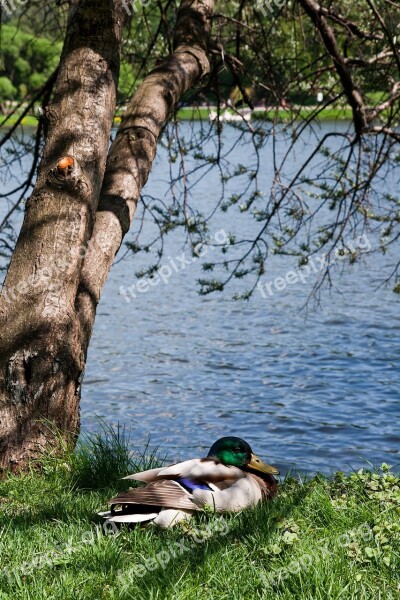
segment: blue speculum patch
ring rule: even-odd
[[[206,490],[211,490],[211,489],[206,483],[197,481],[191,480],[187,478],[182,478],[180,479],[176,479],[176,481],[189,491],[192,492],[197,489]]]

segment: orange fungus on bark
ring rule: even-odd
[[[65,157],[61,158],[57,165],[57,168],[62,171],[64,171],[68,169],[73,167],[74,161],[74,159],[70,156],[63,156]]]

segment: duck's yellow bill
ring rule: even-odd
[[[260,459],[254,454],[251,455],[251,460],[248,464],[247,466],[257,471],[268,474],[273,475],[279,475],[279,470],[272,466],[267,464]]]

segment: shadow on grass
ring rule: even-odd
[[[118,423],[115,428],[99,418],[99,433],[83,435],[74,451],[64,445],[64,456],[56,455],[48,455],[41,458],[39,471],[36,463],[32,464],[31,473],[23,475],[11,475],[0,481],[0,525],[10,525],[15,528],[23,528],[56,519],[67,523],[73,518],[88,518],[92,521],[97,510],[105,509],[110,498],[126,488],[127,484],[121,479],[128,474],[160,466],[165,462],[159,455],[159,446],[151,449],[149,440],[143,450],[134,452],[130,450],[130,433]],[[92,493],[94,498],[92,506],[89,499]],[[58,447],[63,447],[62,439]],[[57,432],[52,433],[57,437]]]

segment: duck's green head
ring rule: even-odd
[[[265,463],[258,458],[253,452],[249,444],[244,440],[237,437],[229,436],[218,439],[212,446],[208,454],[208,458],[214,458],[228,466],[235,466],[242,469],[246,468],[272,475],[276,475],[280,473],[276,468]]]

